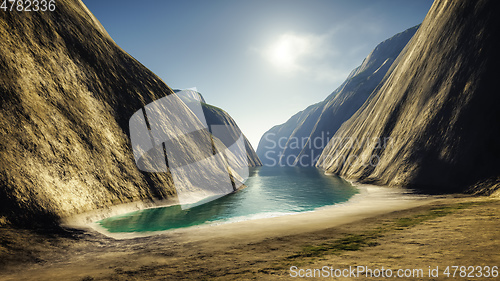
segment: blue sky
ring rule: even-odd
[[[431,0],[347,0],[343,1],[323,0],[270,0],[266,1],[234,0],[175,0],[111,1],[82,0],[102,24],[118,45],[163,79],[170,87],[179,89],[195,87],[202,93],[206,101],[227,111],[236,121],[255,149],[262,134],[273,126],[284,122],[294,114],[311,104],[321,101],[338,87],[353,68],[357,67],[377,44],[395,34],[422,22],[432,4]]]

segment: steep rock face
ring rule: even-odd
[[[286,123],[274,127],[264,134],[257,149],[257,153],[264,165],[281,165],[290,166],[294,165],[305,166],[314,166],[318,158],[331,137],[335,134],[339,127],[357,111],[367,99],[380,82],[396,58],[417,30],[417,25],[382,42],[365,58],[362,64],[351,72],[346,81],[323,101],[311,106],[291,117]]]
[[[231,135],[229,139],[233,140],[237,140],[242,134],[244,138],[246,153],[247,151],[248,166],[252,167],[263,166],[259,158],[248,140],[242,133],[236,123],[228,113],[221,109],[217,107],[210,105],[206,103],[202,103],[203,109],[206,119],[208,125],[225,125],[231,128]],[[233,143],[229,142],[223,144],[227,147]]]
[[[475,185],[475,190],[490,193],[499,187],[500,165],[500,148],[498,141],[500,134],[500,119],[498,87],[500,42],[496,35],[500,29],[500,3],[496,1],[454,1],[436,0],[418,31],[395,63],[392,73],[371,99],[344,124],[324,150],[317,165],[329,172],[352,179],[386,185],[417,187],[433,191],[460,191]]]
[[[263,166],[260,160],[252,146],[248,140],[241,131],[238,126],[234,120],[227,112],[222,109],[212,105],[208,104],[205,100],[202,94],[194,90],[189,92],[198,95],[191,97],[201,102],[203,109],[204,116],[208,126],[217,125],[224,125],[228,128],[230,128],[229,136],[222,141],[226,141],[225,146],[228,147],[234,143],[241,135],[243,135],[247,157],[249,167]],[[183,90],[177,89],[172,90],[176,93],[180,92]]]
[[[129,118],[138,110],[150,103],[173,92],[162,80],[117,46],[80,0],[62,0],[57,2],[57,8],[54,12],[34,13],[4,12],[0,13],[0,97],[0,215],[12,222],[29,225],[35,223],[50,223],[72,215],[125,202],[158,200],[174,197],[176,193],[171,177],[166,173],[142,173],[136,168],[128,134]],[[185,124],[200,122],[179,99]],[[194,144],[187,149],[187,158],[199,158],[199,148]],[[211,138],[206,133],[204,138]]]

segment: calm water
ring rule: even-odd
[[[235,221],[255,218],[270,217],[300,212],[311,211],[320,207],[345,202],[358,191],[347,182],[335,176],[326,176],[319,170],[315,168],[281,167],[259,167],[250,169],[250,176],[246,182],[247,188],[202,205],[188,209],[182,210],[180,206],[174,206],[141,210],[123,215],[110,218],[97,222],[111,232],[134,232],[157,231],[180,228],[209,223]]]

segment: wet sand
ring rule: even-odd
[[[74,230],[66,237],[35,234],[25,231],[7,230],[2,234],[14,241],[9,244],[26,249],[18,254],[31,256],[19,262],[7,263],[3,268],[0,280],[162,280],[193,279],[250,280],[291,279],[287,267],[290,262],[318,267],[335,265],[344,266],[356,264],[398,266],[394,261],[407,266],[420,256],[422,263],[454,261],[454,257],[469,257],[469,264],[475,256],[470,254],[477,249],[481,250],[482,263],[499,262],[498,245],[500,200],[491,198],[454,196],[420,196],[404,194],[403,190],[371,186],[360,186],[362,192],[347,203],[307,213],[218,225],[202,226],[163,232],[148,236],[132,234],[110,237],[91,229],[84,231]],[[421,214],[440,206],[475,201],[488,202],[484,205],[475,205],[446,216],[428,221],[413,227],[386,234],[377,240],[377,246],[342,253],[338,255],[331,254],[311,259],[306,257],[290,260],[289,257],[301,252],[308,245],[318,245],[341,238],[348,234],[361,232],[379,227],[398,219]],[[449,248],[450,244],[462,241],[454,250]],[[454,256],[442,256],[445,251],[453,251]],[[407,251],[410,247],[418,247],[412,254]],[[425,245],[425,250],[415,245]],[[471,237],[479,230],[481,234]]]
[[[165,231],[132,233],[110,233],[96,223],[87,223],[82,220],[76,221],[84,223],[67,223],[69,227],[88,230],[92,229],[105,235],[117,239],[128,239],[158,235],[166,235],[170,237],[180,237],[189,241],[200,241],[209,238],[232,238],[234,233],[246,239],[262,239],[280,233],[297,234],[339,225],[369,217],[375,215],[397,210],[414,207],[435,199],[435,197],[415,194],[408,190],[397,189],[370,185],[355,185],[359,190],[358,194],[354,195],[348,202],[324,207],[314,211],[286,215],[276,217],[237,221],[229,223],[217,223]]]

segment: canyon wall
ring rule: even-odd
[[[433,192],[457,192],[466,190],[489,194],[498,189],[500,180],[500,147],[498,143],[500,135],[500,119],[498,87],[500,42],[496,35],[500,29],[500,1],[458,1],[436,0],[419,29],[395,63],[391,74],[376,91],[373,97],[340,128],[324,150],[317,164],[327,172],[363,182],[397,186],[413,187]]]
[[[308,107],[304,110],[296,114],[283,124],[275,126],[265,133],[258,144],[257,153],[264,165],[305,166],[314,166],[328,141],[345,121],[351,117],[363,104],[387,73],[396,58],[417,30],[417,25],[382,42],[365,58],[360,66],[353,70],[343,83],[323,101]]]
[[[38,224],[57,223],[60,219],[84,212],[129,202],[154,202],[177,197],[171,176],[167,173],[145,173],[137,169],[131,147],[129,132],[129,120],[134,113],[149,103],[174,93],[162,80],[115,44],[98,21],[79,0],[59,0],[55,12],[0,12],[0,21],[0,115],[0,216],[2,220],[27,226]],[[180,117],[185,124],[199,124],[200,120],[178,99]],[[196,143],[191,142],[186,149],[186,158],[196,159],[203,156]],[[211,139],[211,134],[201,132],[202,138]]]

